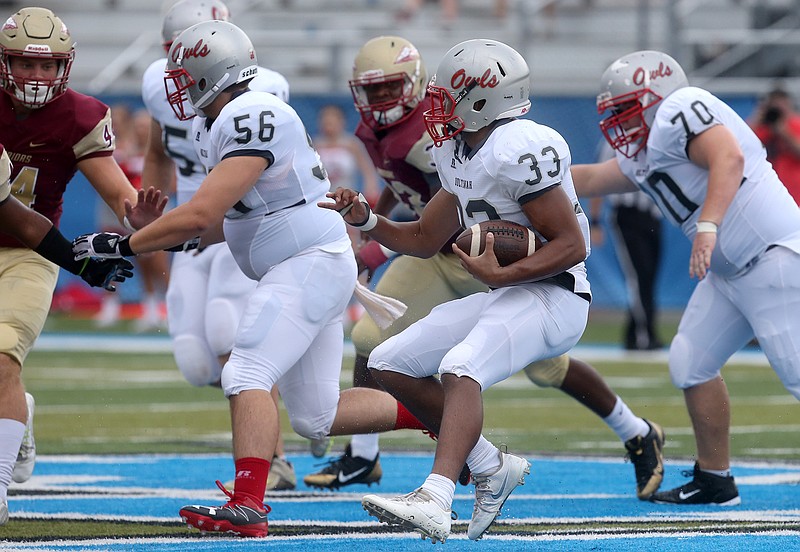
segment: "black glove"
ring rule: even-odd
[[[115,282],[124,282],[126,278],[133,277],[133,264],[128,260],[123,258],[117,259],[101,259],[89,258],[85,260],[83,267],[78,274],[86,283],[93,287],[102,287],[109,291],[116,291]]]
[[[115,259],[127,256],[131,256],[135,255],[128,244],[129,236],[123,236],[113,233],[101,232],[103,233],[86,234],[76,237],[73,241],[73,252],[75,256],[75,260],[81,260],[89,257],[103,259]]]

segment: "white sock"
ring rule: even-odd
[[[444,476],[437,474],[430,474],[423,483],[422,488],[431,494],[436,504],[446,511],[451,511],[455,488],[455,482]]]
[[[351,455],[354,457],[360,457],[371,461],[375,459],[379,452],[379,433],[372,433],[370,434],[365,434],[353,435],[350,442],[351,448]]]
[[[473,474],[481,474],[494,473],[500,466],[500,462],[499,449],[487,440],[481,435],[475,446],[470,452],[467,458],[467,464]]]
[[[623,442],[625,442],[637,436],[645,437],[650,430],[649,425],[641,418],[635,416],[624,401],[617,396],[617,400],[612,413],[603,420],[616,434]]]
[[[5,418],[0,420],[0,501],[7,501],[7,489],[11,482],[12,472],[15,465],[25,430],[25,424],[15,420]]]
[[[721,477],[730,477],[731,473],[730,469],[724,470],[712,470],[702,469],[701,467],[700,471]]]

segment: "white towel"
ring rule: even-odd
[[[406,312],[407,306],[402,302],[396,299],[379,294],[369,289],[357,280],[354,292],[356,298],[362,305],[376,323],[382,329],[387,329],[392,323]]]

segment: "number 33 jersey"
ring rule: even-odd
[[[583,236],[587,258],[590,252],[588,220],[577,199],[570,171],[571,154],[567,143],[556,130],[527,119],[510,119],[499,124],[479,147],[470,151],[462,139],[446,140],[441,147],[433,147],[432,154],[444,189],[458,198],[461,221],[464,227],[488,220],[508,220],[531,228],[545,242],[520,206],[535,199],[555,186],[561,186],[571,202]],[[567,270],[575,279],[573,291],[590,293],[584,262],[582,262]]]
[[[661,102],[648,137],[647,147],[632,159],[616,155],[622,173],[651,196],[667,219],[680,228],[690,240],[694,239],[696,223],[708,191],[709,170],[691,162],[688,157],[688,146],[691,139],[716,125],[723,125],[734,135],[745,158],[743,179],[719,229],[717,245],[712,255],[711,270],[723,276],[729,276],[738,272],[770,245],[781,244],[800,253],[800,211],[766,159],[766,152],[762,144],[747,124],[732,108],[710,93],[697,87],[686,87],[675,91]]]

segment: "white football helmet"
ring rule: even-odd
[[[446,53],[428,87],[432,102],[431,110],[425,112],[425,122],[428,131],[437,146],[461,132],[475,132],[497,120],[522,116],[530,110],[530,73],[527,63],[518,52],[506,44],[491,39],[474,39],[457,44]]]
[[[22,9],[7,19],[0,31],[0,83],[4,91],[17,99],[28,108],[38,108],[55,99],[66,91],[71,67],[75,53],[73,40],[65,24],[49,8],[29,7]],[[11,58],[21,58],[54,60],[57,65],[57,73],[53,79],[32,79],[11,75]]]
[[[600,122],[601,129],[607,141],[613,148],[629,158],[634,157],[646,144],[648,135],[656,114],[658,104],[673,91],[688,86],[688,80],[681,66],[670,56],[662,52],[645,50],[632,53],[619,58],[608,67],[601,78],[601,91],[597,98],[597,110],[601,115],[609,109],[612,113]]]
[[[168,51],[176,37],[182,32],[194,24],[210,20],[230,21],[230,13],[228,7],[219,0],[179,0],[169,10],[164,17],[161,31],[164,49]]]
[[[427,78],[427,71],[416,48],[408,40],[395,36],[382,36],[369,40],[359,51],[354,61],[353,76],[349,83],[355,106],[359,112],[364,123],[375,130],[384,129],[405,120],[416,108],[424,97]]]
[[[251,80],[258,74],[258,64],[254,48],[248,36],[240,29],[232,23],[218,20],[210,20],[193,25],[178,35],[168,53],[165,80],[167,99],[179,120],[189,120],[195,115],[186,112],[185,104],[187,100],[196,113],[204,116],[202,109],[212,102],[221,92],[235,84]]]

